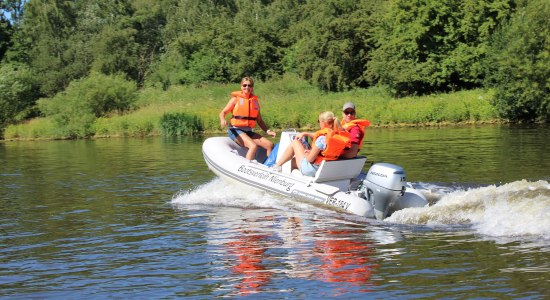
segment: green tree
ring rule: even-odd
[[[0,134],[6,125],[24,119],[32,113],[32,107],[37,96],[38,92],[38,86],[31,71],[25,66],[5,63],[0,66]]]
[[[132,25],[137,31],[135,36],[135,40],[138,45],[136,51],[136,70],[135,79],[140,86],[151,73],[151,67],[159,58],[161,52],[165,46],[162,37],[162,31],[166,24],[166,12],[172,8],[164,5],[162,0],[153,1],[147,0],[134,0],[132,4],[134,11],[132,18]]]
[[[395,95],[424,94],[434,92],[476,87],[482,85],[484,72],[480,63],[485,56],[489,38],[499,24],[507,19],[514,9],[513,0],[399,0],[392,2],[377,28],[374,41],[378,48],[372,52],[367,65],[367,76],[371,82],[388,86]]]
[[[11,45],[11,41],[14,29],[18,26],[21,16],[22,12],[23,0],[0,0],[0,62],[2,61],[6,52]]]
[[[18,25],[21,19],[23,12],[23,7],[26,1],[27,0],[0,0],[0,19],[4,19],[8,20],[16,26]]]
[[[161,42],[165,47],[164,51],[159,54],[159,59],[152,64],[151,75],[148,80],[153,85],[159,83],[165,88],[174,84],[197,83],[205,81],[225,81],[224,70],[221,60],[225,59],[214,45],[214,39],[219,35],[223,35],[231,26],[230,22],[235,9],[234,3],[223,3],[222,1],[204,0],[166,0],[162,3],[170,8],[165,13],[166,23],[161,30]]]
[[[165,23],[165,13],[160,1],[133,0],[135,1],[120,1],[112,2],[98,1],[92,6],[90,15],[94,16],[92,20],[96,19],[101,22],[91,39],[93,51],[93,61],[91,69],[106,74],[113,74],[124,73],[129,78],[141,85],[149,73],[150,66],[157,58],[160,51],[163,47],[161,31]]]
[[[278,4],[271,1],[260,1],[237,1],[237,10],[231,23],[229,28],[221,35],[217,35],[214,40],[217,49],[216,51],[221,54],[223,67],[227,75],[227,80],[233,82],[238,81],[245,75],[251,75],[258,79],[266,79],[282,73],[282,66],[280,62],[282,58],[282,52],[278,50],[282,46],[279,37],[282,28],[273,26],[278,24],[271,22],[271,11],[276,12],[280,11]]]
[[[244,75],[251,75],[259,79],[265,79],[282,73],[285,42],[281,37],[291,21],[283,8],[288,8],[294,2],[284,1],[208,1],[186,0],[174,3],[173,10],[167,12],[163,41],[166,46],[166,51],[155,66],[155,70],[150,82],[160,82],[164,88],[172,84],[199,83],[208,81],[227,82],[238,81]]]
[[[494,36],[486,62],[487,76],[486,85],[495,89],[495,104],[502,116],[515,121],[532,121],[549,122],[550,116],[550,2],[543,0],[527,0],[527,5],[516,12],[510,21],[501,28]]]
[[[6,20],[1,17],[0,18],[0,63],[3,59],[4,55],[8,49],[10,45],[11,42],[12,28],[11,24]]]
[[[92,70],[100,72],[104,74],[111,74],[122,73],[126,74],[131,78],[137,80],[137,44],[135,41],[136,30],[132,28],[125,28],[119,29],[114,26],[108,25],[103,27],[100,33],[94,36],[93,42],[94,46],[94,60],[92,64]]]
[[[40,85],[41,92],[50,96],[65,88],[72,79],[77,78],[79,74],[71,74],[71,69],[66,67],[71,65],[71,61],[66,57],[66,52],[69,47],[69,37],[74,33],[75,21],[74,3],[70,1],[54,0],[34,0],[26,3],[20,27],[14,35],[14,50],[17,54],[12,54],[13,59],[22,62],[27,63],[36,74],[41,74],[37,78]]]
[[[364,66],[368,55],[372,48],[368,41],[371,37],[374,13],[382,8],[383,2],[374,0],[369,1],[335,0],[326,1],[322,0],[312,0],[301,7],[302,17],[293,27],[297,36],[297,41],[292,47],[293,58],[300,76],[308,80],[322,89],[335,91],[347,89],[351,87],[363,87],[367,85],[363,75],[365,71]]]

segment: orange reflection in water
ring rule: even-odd
[[[232,259],[231,272],[239,277],[238,283],[234,285],[237,294],[242,295],[261,293],[270,282],[276,272],[270,269],[266,262],[270,259],[268,251],[269,247],[282,246],[289,251],[284,259],[288,276],[333,283],[347,283],[366,288],[362,292],[369,292],[371,274],[378,266],[369,260],[374,251],[369,240],[365,236],[365,231],[350,229],[342,230],[320,229],[316,228],[310,231],[300,218],[287,218],[276,233],[277,237],[262,230],[262,226],[253,227],[258,223],[273,220],[273,216],[260,218],[244,219],[238,234],[224,245]],[[338,285],[338,293],[346,293],[346,285]],[[273,241],[280,237],[284,245],[274,245]]]
[[[352,230],[328,230],[322,234],[325,239],[315,241],[314,252],[321,262],[320,269],[323,271],[318,273],[319,279],[326,282],[336,282],[365,283],[369,282],[372,272],[378,265],[371,263],[369,257],[373,252],[368,241],[364,239],[350,239],[350,237],[358,236]]]
[[[236,265],[231,268],[232,273],[243,276],[241,280],[236,286],[240,294],[245,295],[260,292],[262,287],[270,281],[272,274],[264,265],[262,261],[266,258],[267,242],[270,235],[261,234],[254,230],[248,229],[240,231],[243,232],[233,241],[226,243],[227,248],[229,253],[235,256]]]

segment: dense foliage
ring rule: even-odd
[[[512,12],[513,1],[505,0],[484,1],[476,0],[426,0],[422,1],[398,0],[392,3],[377,29],[375,37],[378,47],[374,50],[368,63],[367,73],[371,82],[387,85],[397,94],[419,94],[476,87],[482,85],[483,75],[482,60],[485,56],[489,38],[499,24],[507,19]]]
[[[550,116],[550,2],[546,0],[532,0],[526,7],[519,10],[510,21],[505,24],[500,32],[494,35],[494,40],[486,64],[488,72],[487,81],[488,85],[495,88],[495,104],[503,116],[512,120],[543,121],[549,122]]]
[[[548,42],[548,1],[542,0],[228,0],[74,0],[0,0],[0,60],[3,84],[11,90],[1,92],[0,107],[10,107],[3,111],[0,126],[20,120],[23,112],[31,117],[37,98],[53,101],[74,82],[96,74],[122,76],[140,88],[157,87],[165,90],[174,85],[237,82],[243,75],[251,75],[260,80],[276,79],[287,73],[294,73],[325,91],[340,91],[381,86],[394,96],[417,95],[477,88],[487,85],[498,89],[496,103],[504,116],[512,119],[547,120],[548,86],[542,81],[547,78]],[[28,72],[38,75],[31,80],[8,79],[8,73],[24,79]],[[528,39],[524,45],[515,47],[522,39]],[[503,87],[511,85],[514,89],[507,92]],[[74,103],[76,108],[88,105]]]
[[[136,88],[135,83],[127,80],[119,75],[105,75],[98,73],[92,73],[91,75],[83,79],[72,81],[66,90],[59,93],[51,99],[41,99],[38,104],[41,111],[47,115],[53,117],[55,121],[64,131],[62,135],[70,137],[85,137],[93,135],[92,126],[96,118],[105,116],[111,114],[116,114],[129,109],[131,105],[136,99]]]
[[[25,65],[3,64],[0,67],[0,131],[3,126],[21,120],[32,115],[32,109],[35,100],[38,94],[38,86],[31,71]]]

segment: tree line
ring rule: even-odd
[[[382,87],[396,97],[444,92],[487,87],[495,90],[495,104],[504,118],[514,121],[548,121],[550,114],[550,20],[550,2],[546,0],[197,0],[0,0],[0,127],[34,116],[48,114],[47,106],[36,103],[68,98],[66,92],[71,84],[94,88],[81,82],[105,82],[111,75],[128,92],[128,82],[139,88],[150,86],[166,89],[173,85],[198,84],[209,82],[238,82],[243,75],[250,75],[265,81],[291,71],[324,91],[342,91],[359,88]],[[98,116],[127,109],[131,100],[113,98],[113,102],[102,106],[95,103],[86,106]],[[133,93],[123,92],[124,98]]]

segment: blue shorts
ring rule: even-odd
[[[234,141],[240,134],[245,133],[250,137],[253,138],[258,138],[259,135],[258,134],[251,131],[242,130],[238,128],[231,128],[228,130],[228,134],[230,138]]]
[[[304,157],[300,163],[300,169],[302,174],[306,176],[315,177],[316,171],[318,170],[319,166],[311,163]]]

